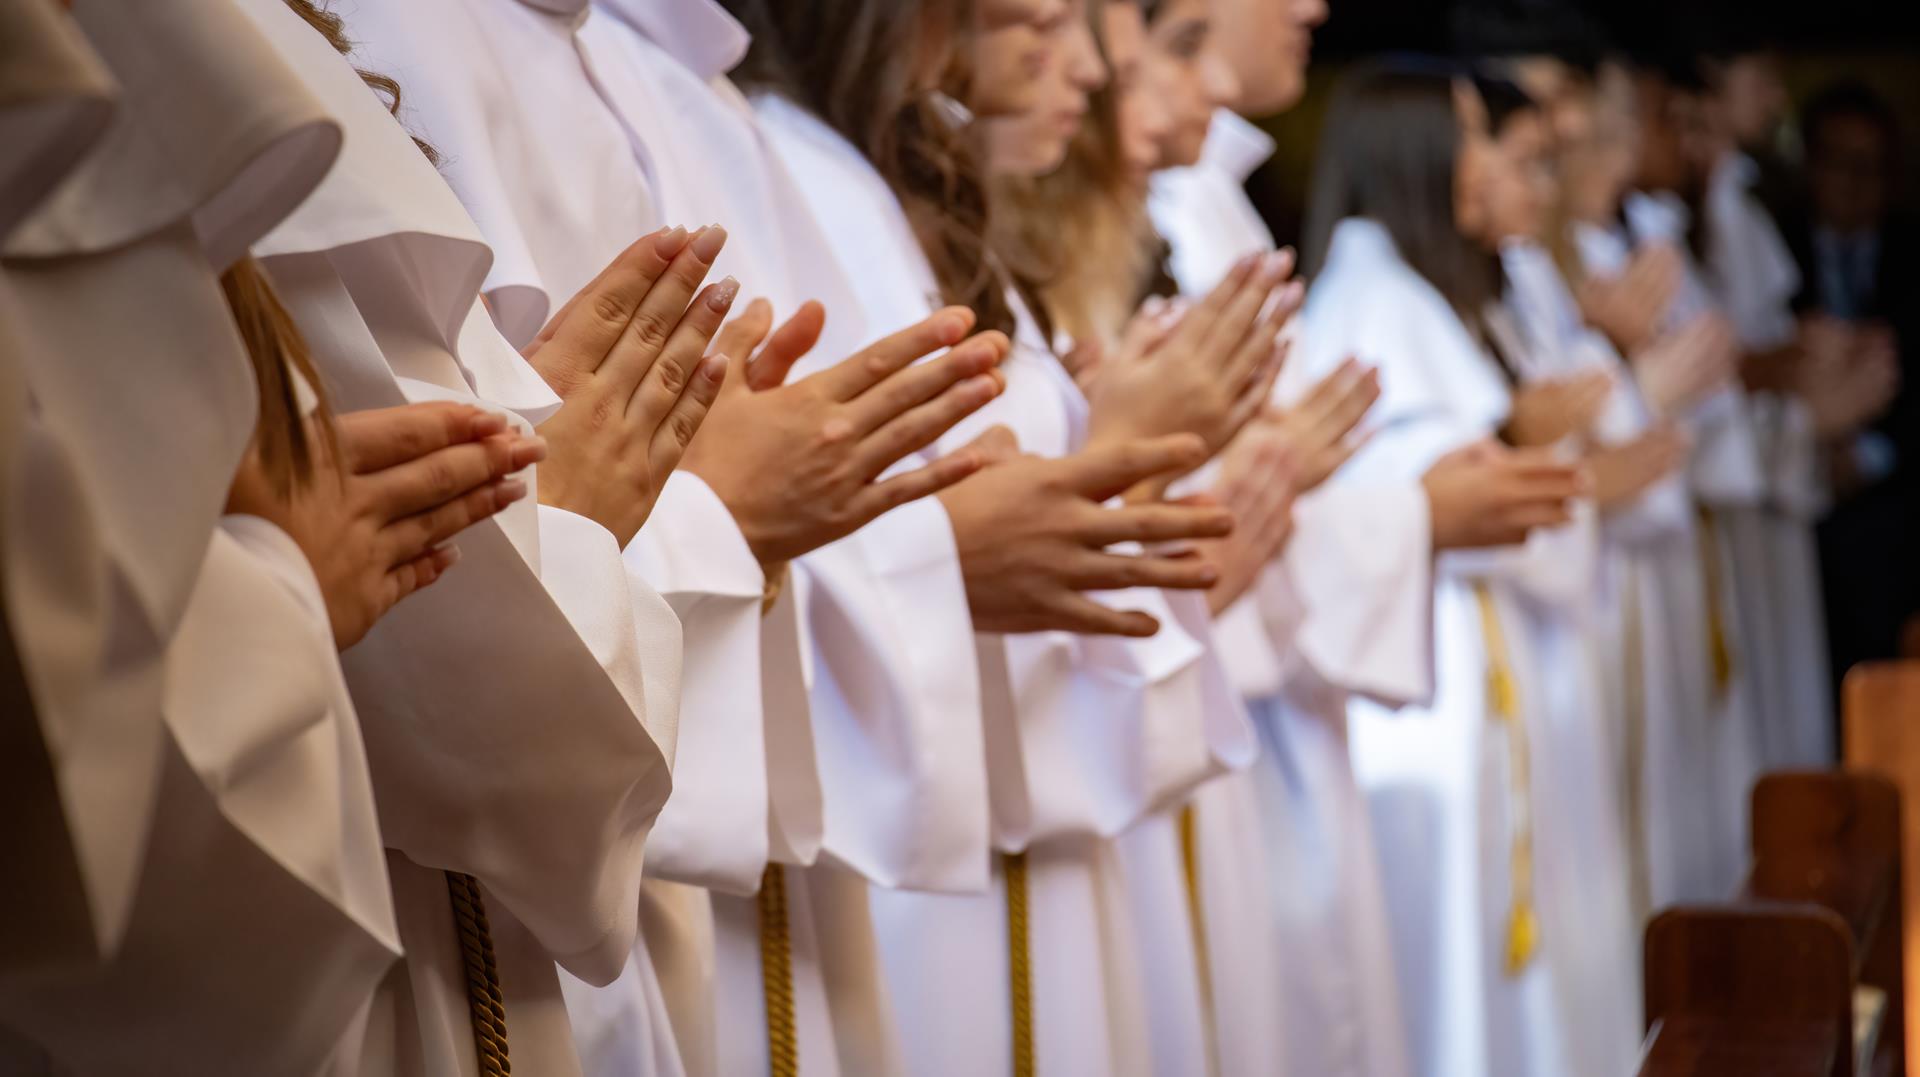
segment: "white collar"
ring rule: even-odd
[[[731,14],[713,0],[594,0],[596,5],[627,24],[701,78],[709,80],[726,74],[744,58],[752,41],[748,32]]]
[[[1274,140],[1257,126],[1230,110],[1220,109],[1214,112],[1202,153],[1202,163],[1230,175],[1238,182],[1243,184],[1255,169],[1272,157],[1277,148]]]

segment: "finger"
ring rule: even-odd
[[[1213,319],[1195,322],[1199,349],[1223,369],[1230,369],[1249,337],[1261,324],[1261,315],[1281,280],[1280,266],[1291,262],[1279,255],[1268,255],[1261,259],[1256,269]]]
[[[1158,633],[1160,626],[1156,619],[1143,612],[1114,610],[1081,595],[1068,593],[1055,598],[1050,611],[1053,621],[1051,628],[1083,635],[1104,635],[1134,638],[1150,638]]]
[[[460,550],[453,546],[446,546],[428,552],[420,557],[389,570],[387,581],[388,594],[391,599],[386,608],[390,609],[401,601],[436,582],[460,560]]]
[[[845,413],[857,435],[864,437],[896,421],[906,413],[944,394],[955,385],[988,375],[1004,358],[1009,345],[1006,337],[998,332],[988,332],[966,341],[939,358],[898,371],[847,404]],[[1001,382],[986,376],[997,394]]]
[[[1184,473],[1205,463],[1206,445],[1197,435],[1181,434],[1154,439],[1133,441],[1084,451],[1059,461],[1067,487],[1097,501],[1104,501],[1149,478]]]
[[[749,303],[744,311],[724,324],[713,339],[712,352],[732,357],[742,376],[741,387],[744,387],[746,359],[760,349],[772,329],[773,311],[771,303],[763,298],[756,298]]]
[[[1234,525],[1233,513],[1221,506],[1186,506],[1167,504],[1147,504],[1094,509],[1076,529],[1076,537],[1088,546],[1104,547],[1121,542],[1152,544],[1224,537],[1232,532]]]
[[[913,325],[883,339],[818,375],[832,400],[851,401],[927,354],[959,343],[972,328],[976,317],[969,308],[948,307]]]
[[[1020,449],[1016,435],[1007,426],[997,425],[988,429],[963,448],[979,456],[984,467],[1011,462],[1019,457]]]
[[[623,251],[588,287],[571,298],[543,331],[552,347],[543,347],[527,356],[542,375],[561,374],[572,380],[584,379],[601,367],[628,329],[634,315],[675,260],[683,253],[689,239],[686,230],[678,226],[643,237]]]
[[[731,276],[704,290],[698,299],[687,308],[686,313],[630,398],[626,413],[644,428],[658,429],[695,382],[713,335],[717,332],[738,294],[738,282]]]
[[[1223,280],[1196,305],[1180,319],[1176,332],[1189,333],[1196,342],[1203,340],[1208,328],[1223,315],[1244,290],[1251,290],[1250,283],[1264,265],[1264,255],[1248,255],[1235,263]]]
[[[701,361],[691,377],[691,384],[673,404],[665,417],[656,428],[649,447],[651,464],[662,477],[678,467],[687,447],[692,441],[724,386],[731,361],[725,355],[715,354]]]
[[[764,347],[753,358],[747,369],[745,387],[753,391],[762,391],[778,387],[786,382],[794,365],[816,346],[825,327],[826,311],[820,302],[808,300],[775,331]]]
[[[371,493],[371,503],[381,520],[393,521],[443,505],[506,476],[511,470],[511,444],[499,438],[481,442],[450,446],[414,460],[363,476]]]
[[[1380,398],[1381,388],[1378,369],[1359,369],[1330,408],[1323,412],[1313,431],[1312,444],[1318,446],[1330,446],[1344,441],[1360,423]]]
[[[955,385],[932,401],[910,410],[862,440],[852,461],[863,481],[871,481],[899,461],[931,444],[963,419],[977,411],[1000,393],[1000,384],[992,378],[980,374]]]
[[[638,297],[623,332],[610,345],[606,357],[594,374],[594,384],[616,400],[628,400],[669,345],[681,323],[698,308],[693,299],[726,241],[725,229],[713,225],[691,236],[663,270],[655,274],[650,287]],[[680,370],[683,375],[692,368],[690,361]]]
[[[505,417],[468,405],[452,402],[430,402],[346,413],[336,417],[338,437],[344,462],[351,473],[362,474],[384,470],[451,446],[501,434],[509,428]]]
[[[1205,560],[1189,557],[1172,558],[1145,554],[1135,555],[1088,551],[1069,562],[1062,577],[1070,587],[1080,591],[1109,591],[1140,587],[1176,590],[1203,590],[1218,582],[1218,570]]]
[[[529,486],[522,480],[506,479],[472,491],[461,497],[423,512],[396,521],[383,530],[383,537],[387,543],[387,557],[390,564],[401,564],[422,556],[468,528],[501,512],[527,495]]]
[[[869,522],[907,503],[934,495],[977,473],[986,463],[979,453],[963,449],[923,467],[893,477],[871,486],[854,500],[863,522]]]
[[[1276,363],[1284,353],[1284,345],[1279,342],[1279,334],[1303,290],[1299,282],[1291,282],[1282,286],[1278,294],[1283,297],[1271,306],[1247,335],[1224,371],[1231,384],[1239,384],[1254,377],[1268,363]],[[1285,296],[1294,296],[1290,302]]]

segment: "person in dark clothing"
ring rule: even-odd
[[[1899,167],[1898,125],[1888,105],[1864,85],[1843,82],[1816,95],[1802,112],[1807,175],[1798,208],[1783,217],[1782,230],[1800,267],[1804,286],[1795,304],[1805,315],[1828,318],[1881,332],[1900,357],[1902,387],[1887,412],[1871,426],[1831,450],[1836,505],[1819,529],[1833,665],[1837,677],[1853,663],[1896,655],[1903,625],[1920,611],[1920,516],[1914,504],[1920,483],[1920,324],[1915,324],[1920,291],[1920,223],[1893,210],[1892,193]]]

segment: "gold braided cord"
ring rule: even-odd
[[[1487,698],[1490,717],[1503,726],[1509,750],[1509,800],[1513,823],[1510,854],[1510,904],[1504,952],[1504,971],[1510,977],[1518,976],[1530,963],[1538,950],[1540,927],[1533,899],[1533,834],[1530,783],[1530,756],[1527,732],[1521,716],[1518,688],[1505,638],[1490,588],[1484,583],[1474,585],[1487,653]]]
[[[798,1040],[793,977],[789,912],[783,866],[771,863],[765,868],[757,904],[770,1077],[797,1077],[799,1066]]]
[[[1003,858],[1007,913],[1007,938],[1009,950],[1009,983],[1011,1003],[1012,1043],[1012,1077],[1035,1077],[1035,1062],[1031,956],[1028,911],[1028,886],[1026,853],[1007,854]]]
[[[1199,990],[1206,1035],[1205,1041],[1208,1073],[1218,1073],[1215,1009],[1207,924],[1202,899],[1200,855],[1196,806],[1190,802],[1179,811],[1178,821],[1181,850]]]
[[[1639,589],[1640,573],[1637,567],[1631,570],[1625,582],[1623,650],[1623,682],[1626,695],[1624,800],[1630,844],[1630,889],[1636,923],[1644,922],[1652,912],[1651,875],[1644,789],[1649,716],[1646,707],[1647,686],[1644,663],[1644,626]]]
[[[511,1073],[504,1005],[496,959],[483,898],[477,880],[470,875],[446,870],[457,935],[464,961],[472,1026],[480,1077],[508,1077]]]
[[[1735,661],[1726,624],[1723,606],[1722,566],[1717,538],[1717,526],[1709,510],[1703,506],[1697,506],[1696,511],[1706,606],[1709,656],[1716,698],[1725,695],[1735,673]]]

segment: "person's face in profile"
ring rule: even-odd
[[[1108,73],[1086,13],[1086,0],[1069,0],[1069,17],[1054,27],[1049,44],[1050,63],[1036,93],[1034,107],[1018,115],[986,122],[989,168],[999,175],[1042,176],[1060,167],[1087,114],[1090,95],[1107,81]]]
[[[1168,0],[1148,27],[1145,72],[1142,91],[1159,99],[1168,117],[1168,132],[1161,145],[1159,167],[1181,167],[1198,163],[1215,109],[1234,106],[1240,95],[1238,80],[1226,60],[1216,47],[1210,0]]]
[[[1015,116],[1035,109],[1052,60],[1052,42],[1059,25],[1069,17],[1067,0],[978,0],[970,43],[972,75],[966,105],[981,119]]]

